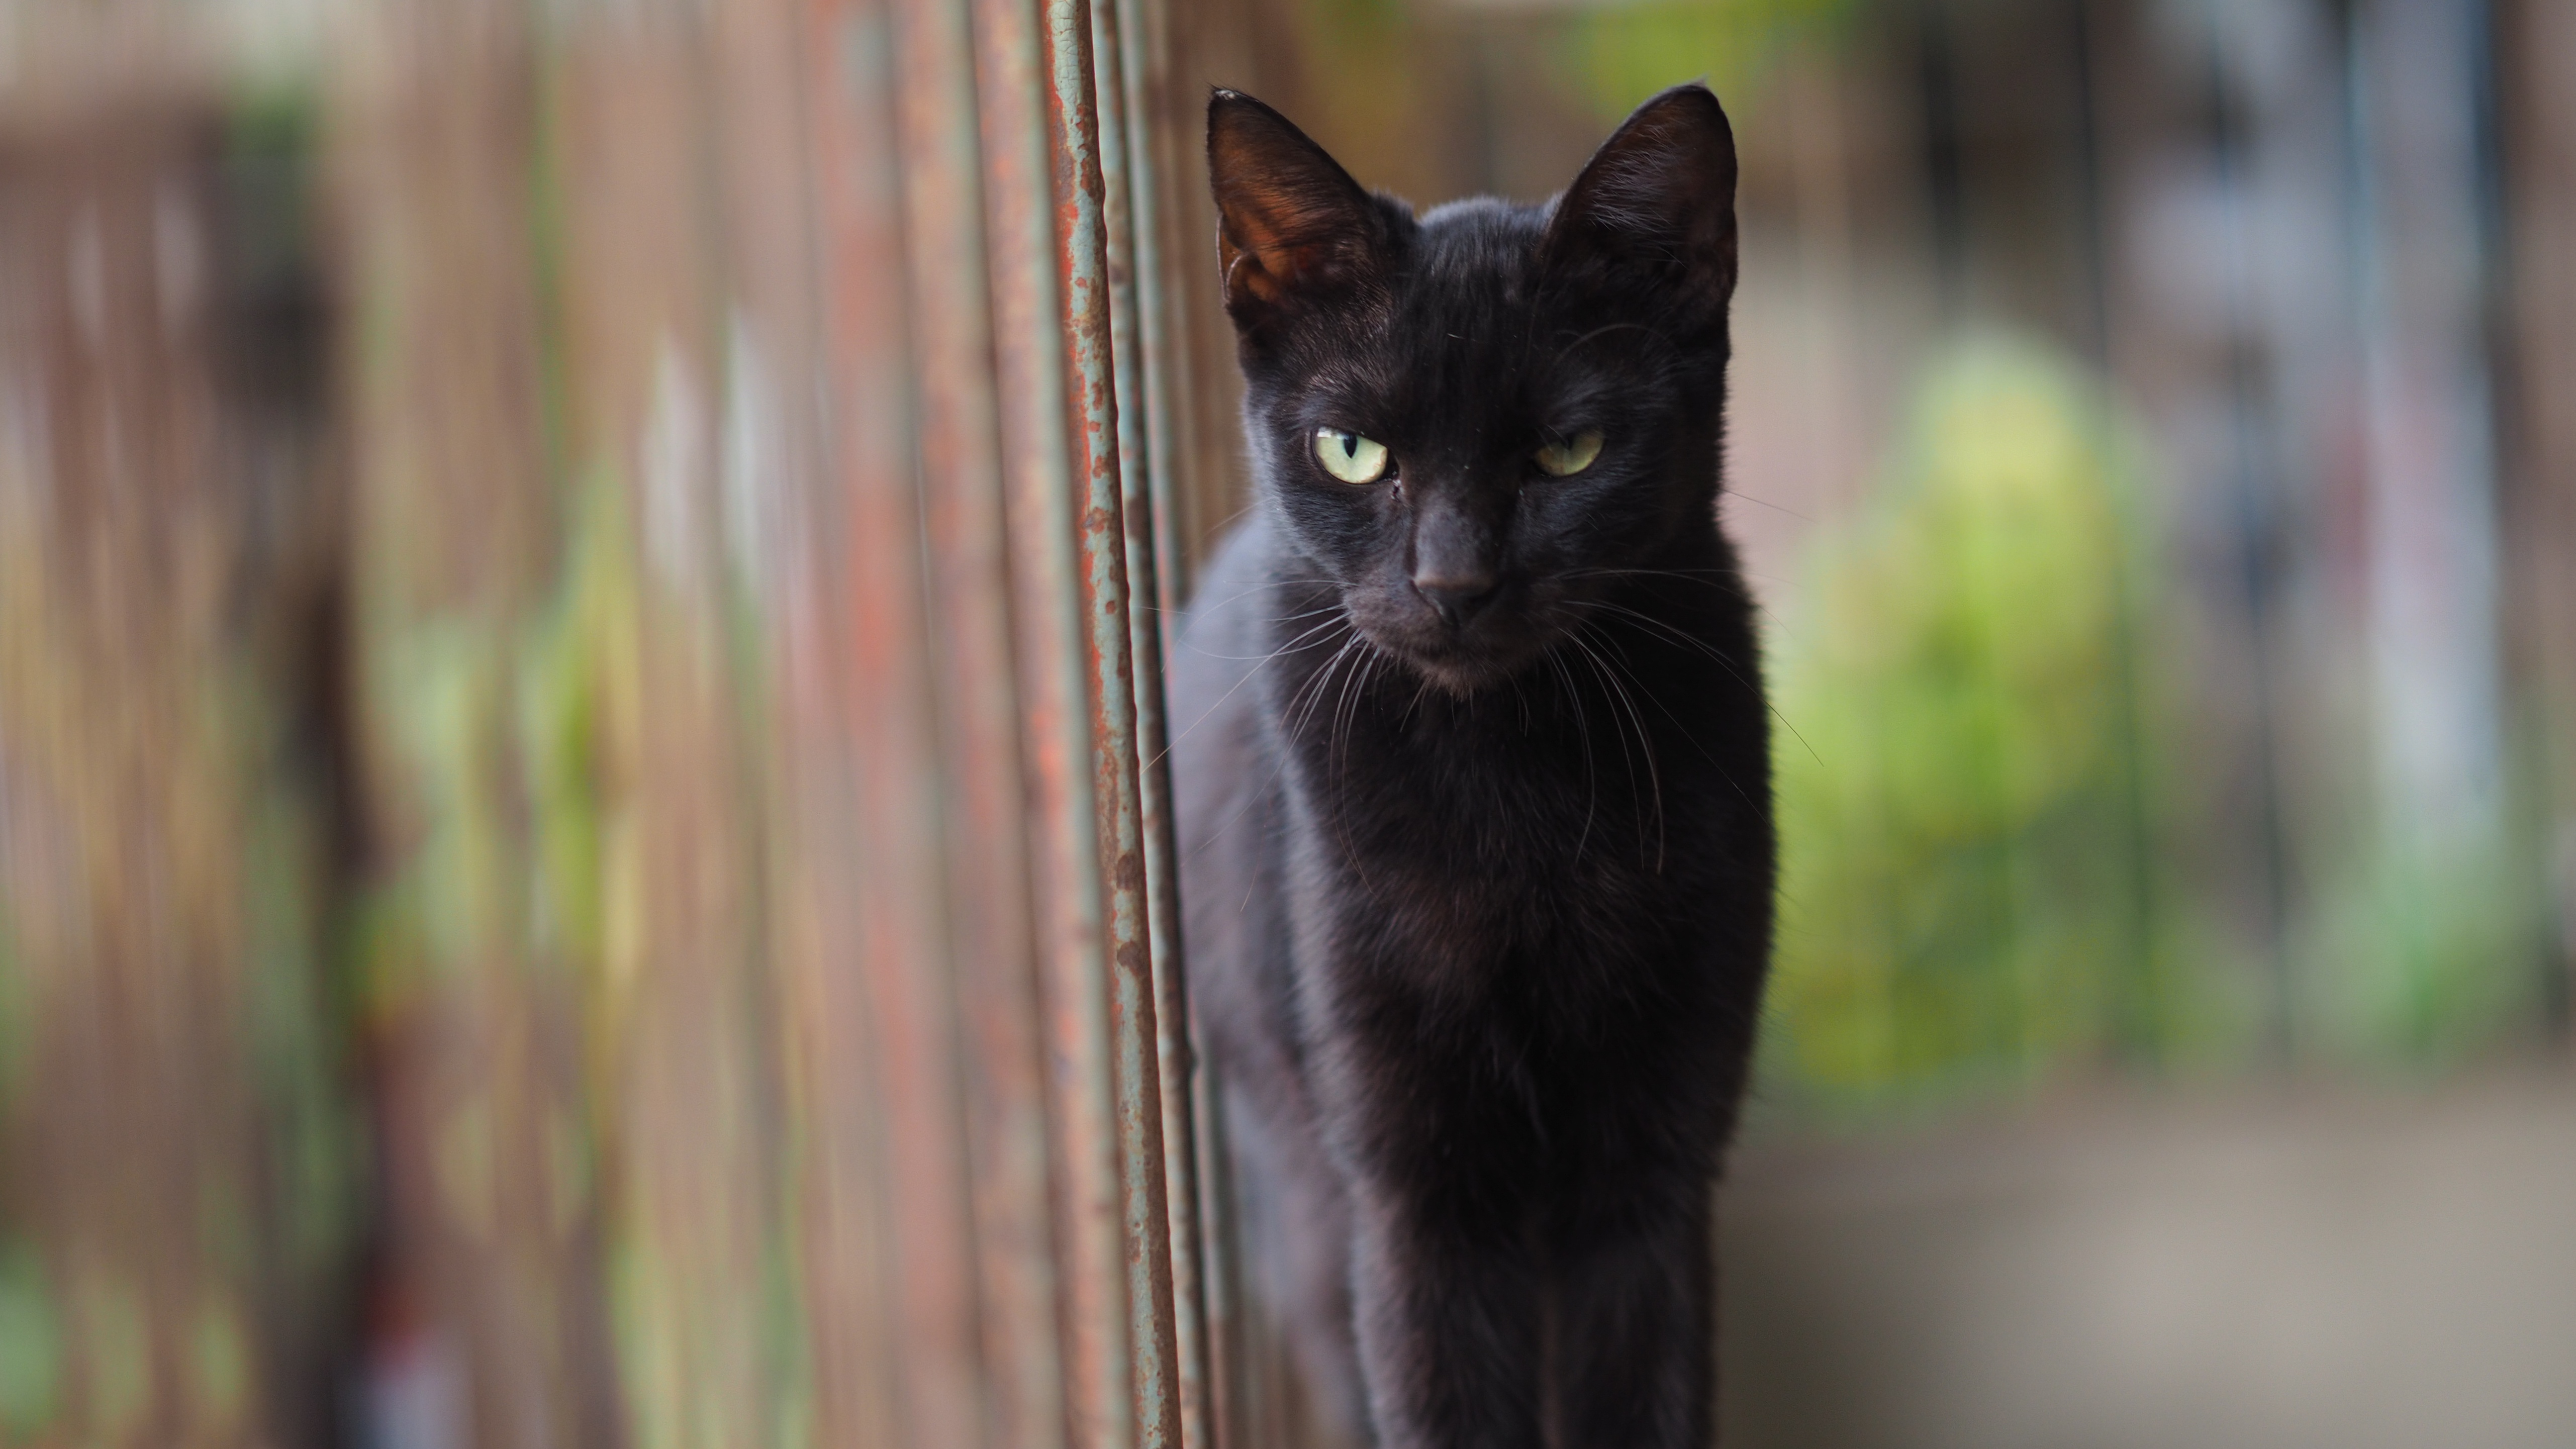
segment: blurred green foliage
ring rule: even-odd
[[[1669,86],[1705,78],[1740,115],[1748,90],[1757,84],[1781,49],[1805,39],[1830,38],[1858,7],[1859,0],[1648,0],[1644,3],[1583,8],[1568,19],[1568,73],[1593,109],[1606,121],[1620,120],[1643,98]]]
[[[250,804],[245,853],[251,969],[245,981],[245,1058],[273,1149],[265,1168],[265,1218],[253,1233],[239,1204],[230,1205],[219,1235],[227,1264],[249,1274],[256,1256],[242,1241],[254,1236],[277,1255],[272,1267],[316,1299],[331,1291],[331,1280],[360,1239],[366,1145],[361,1107],[349,1096],[356,1026],[339,968],[336,907],[327,897],[330,863],[316,823],[321,807],[300,787],[273,781]]]
[[[2539,896],[2501,818],[2465,808],[2449,826],[2392,817],[2362,776],[2373,751],[2364,737],[2303,764],[2327,789],[2292,826],[2278,938],[2238,920],[2246,891],[2207,859],[2226,763],[2189,744],[2188,661],[2136,439],[2082,366],[2035,343],[1987,337],[1957,343],[1927,363],[1895,455],[1867,507],[1814,540],[1791,617],[1770,639],[1772,692],[1785,725],[1775,750],[1783,857],[1782,913],[1764,1072],[1777,1106],[1833,1114],[1921,1106],[2073,1070],[2241,1067],[2267,1049],[2296,1061],[2405,1072],[2454,1062],[2532,1020]]]
[[[2289,942],[2296,1043],[2306,1054],[2385,1069],[2421,1069],[2448,1066],[2537,1020],[2538,995],[2551,957],[2543,936],[2550,908],[2535,851],[2516,843],[2504,818],[2473,819],[2465,831],[2422,820],[2356,820],[2327,843],[2337,852],[2319,863],[2315,903]]]
[[[1889,476],[1861,517],[1820,537],[1807,567],[1798,615],[1773,641],[1773,689],[1785,728],[1776,749],[1784,876],[1772,1061],[1774,1083],[1801,1097],[1842,1104],[2020,1080],[2067,1059],[2193,1055],[2229,1034],[2227,1005],[2185,971],[2160,857],[2152,694],[2141,678],[2142,580],[2152,576],[2153,542],[2138,502],[2139,449],[2076,367],[2033,345],[1987,338],[1961,344],[1929,365]]]
[[[0,1244],[0,1436],[30,1436],[52,1420],[58,1389],[62,1354],[60,1323],[47,1274],[37,1254],[25,1246]]]

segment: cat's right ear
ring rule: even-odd
[[[1207,145],[1210,180],[1220,221],[1218,245],[1228,312],[1245,331],[1295,303],[1364,287],[1381,277],[1390,224],[1384,210],[1339,164],[1277,111],[1248,95],[1218,88],[1210,99]]]
[[[1597,152],[1554,206],[1543,245],[1547,265],[1559,275],[1650,279],[1659,284],[1676,318],[1723,324],[1738,276],[1738,236],[1734,205],[1739,165],[1731,127],[1718,100],[1704,84],[1675,86],[1645,101]]]

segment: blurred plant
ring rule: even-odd
[[[2338,832],[2344,852],[2323,862],[2316,903],[2292,941],[2294,1034],[2302,1053],[2385,1069],[2447,1066],[2533,1020],[2543,973],[2526,966],[2542,955],[2549,904],[2501,818],[2459,838],[2441,839],[2420,820],[2383,820],[2368,828]]]
[[[1785,859],[1771,1066],[1776,1086],[1830,1103],[2018,1079],[2064,1059],[2188,1055],[2227,1031],[2224,1001],[2186,985],[2159,901],[2153,714],[2139,688],[2140,581],[2153,551],[2137,505],[2138,449],[2073,364],[2030,344],[1983,338],[1958,346],[1929,365],[1890,479],[1861,519],[1820,539],[1809,565],[1801,615],[1773,641],[1774,696],[1786,725],[1775,753]]]
[[[1605,4],[1579,0],[1303,0],[1276,8],[1273,24],[1289,55],[1259,83],[1364,181],[1425,202],[1467,190],[1512,187],[1496,170],[1497,107],[1552,116],[1543,126],[1615,125],[1647,96],[1675,84],[1705,78],[1742,119],[1782,57],[1800,44],[1838,45],[1867,0],[1640,0]],[[1554,188],[1562,178],[1522,177],[1533,196]],[[1252,83],[1245,77],[1223,76],[1221,83]]]
[[[0,1442],[33,1435],[53,1418],[61,1360],[60,1328],[48,1277],[37,1254],[25,1246],[0,1244]]]
[[[1704,78],[1741,114],[1748,89],[1757,83],[1779,51],[1803,37],[1829,37],[1859,7],[1859,0],[1648,0],[1644,3],[1586,8],[1568,20],[1570,79],[1589,105],[1606,121],[1621,119],[1641,99],[1671,85]]]
[[[2443,839],[2426,822],[2373,817],[2366,789],[2335,793],[2350,815],[2305,833],[2320,842],[2285,932],[2288,1000],[2269,999],[2263,952],[2224,926],[2223,892],[2189,861],[2213,771],[2180,751],[2182,714],[2157,684],[2175,643],[2160,636],[2158,542],[2141,494],[2142,458],[2132,435],[2078,366],[2034,344],[1987,337],[1959,344],[1929,363],[1885,486],[1858,519],[1819,538],[1806,568],[1800,613],[1771,640],[1773,694],[1786,725],[1775,750],[1783,847],[1782,919],[1765,1070],[1781,1105],[1834,1111],[1933,1102],[1969,1090],[2025,1084],[2057,1068],[2114,1063],[2172,1069],[2246,1062],[2277,1018],[2295,1059],[2398,1070],[2451,1064],[2529,1021],[2540,973],[2527,969],[2545,910],[2500,821]]]

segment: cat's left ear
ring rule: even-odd
[[[1668,89],[1644,102],[1600,148],[1556,204],[1550,218],[1542,252],[1552,273],[1572,279],[1596,272],[1604,281],[1659,283],[1695,321],[1721,321],[1737,280],[1738,252],[1735,199],[1739,167],[1731,127],[1716,98],[1705,85],[1693,83]]]

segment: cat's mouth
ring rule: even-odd
[[[1444,660],[1414,656],[1405,660],[1426,682],[1456,697],[1465,698],[1507,684],[1520,670],[1484,657],[1462,660]]]
[[[1496,604],[1464,623],[1452,623],[1434,609],[1352,608],[1351,620],[1372,645],[1412,670],[1432,686],[1462,698],[1501,685],[1539,662],[1555,633],[1521,601]]]

